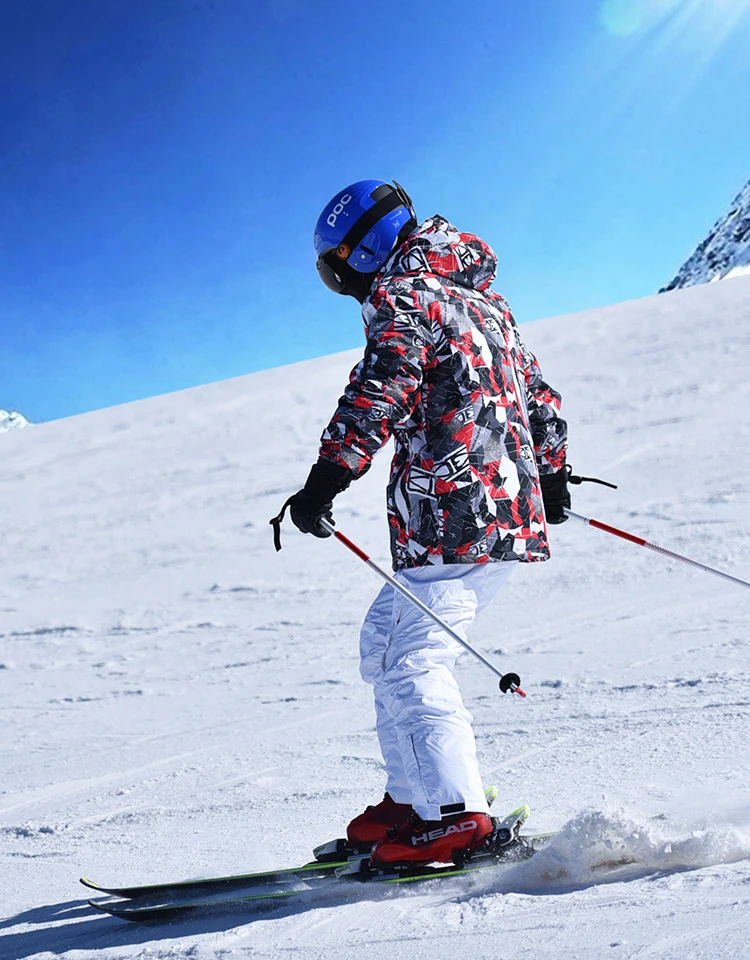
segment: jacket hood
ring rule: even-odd
[[[453,283],[480,291],[486,290],[496,278],[497,256],[487,243],[473,234],[460,232],[444,218],[435,215],[422,223],[404,242],[385,266],[382,276],[378,278],[378,283],[400,275],[433,274],[446,278]]]

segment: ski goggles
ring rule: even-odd
[[[346,291],[346,280],[344,276],[347,266],[344,259],[337,255],[336,248],[329,248],[317,259],[316,266],[320,279],[329,290],[341,294]]]

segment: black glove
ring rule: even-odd
[[[353,479],[352,471],[331,461],[321,458],[313,466],[304,487],[288,500],[292,522],[304,533],[312,533],[315,537],[325,538],[332,535],[320,526],[320,519],[325,518],[332,523],[332,502],[335,496],[347,488]]]
[[[540,475],[542,498],[547,522],[551,524],[559,524],[565,522],[568,518],[563,509],[563,507],[571,508],[571,499],[568,487],[568,468],[565,466],[556,473]]]

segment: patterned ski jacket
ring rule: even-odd
[[[394,570],[429,565],[507,560],[540,561],[550,557],[538,473],[555,473],[565,465],[567,427],[559,415],[561,397],[544,381],[537,359],[525,348],[505,299],[488,289],[496,276],[497,258],[486,242],[471,234],[461,233],[444,219],[436,215],[421,224],[384,266],[362,308],[367,341],[364,359],[353,369],[347,389],[322,437],[320,456],[350,469],[357,478],[366,472],[376,451],[393,435],[395,447],[387,498]]]

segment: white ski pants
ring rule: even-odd
[[[396,802],[411,804],[423,820],[438,820],[457,811],[489,812],[478,768],[471,716],[465,708],[453,672],[457,657],[464,649],[406,598],[386,583],[370,607],[360,632],[361,676],[374,687],[377,731],[387,773],[386,790]],[[397,572],[395,577],[464,638],[477,613],[491,601],[516,564],[506,561],[479,564],[431,566]]]

